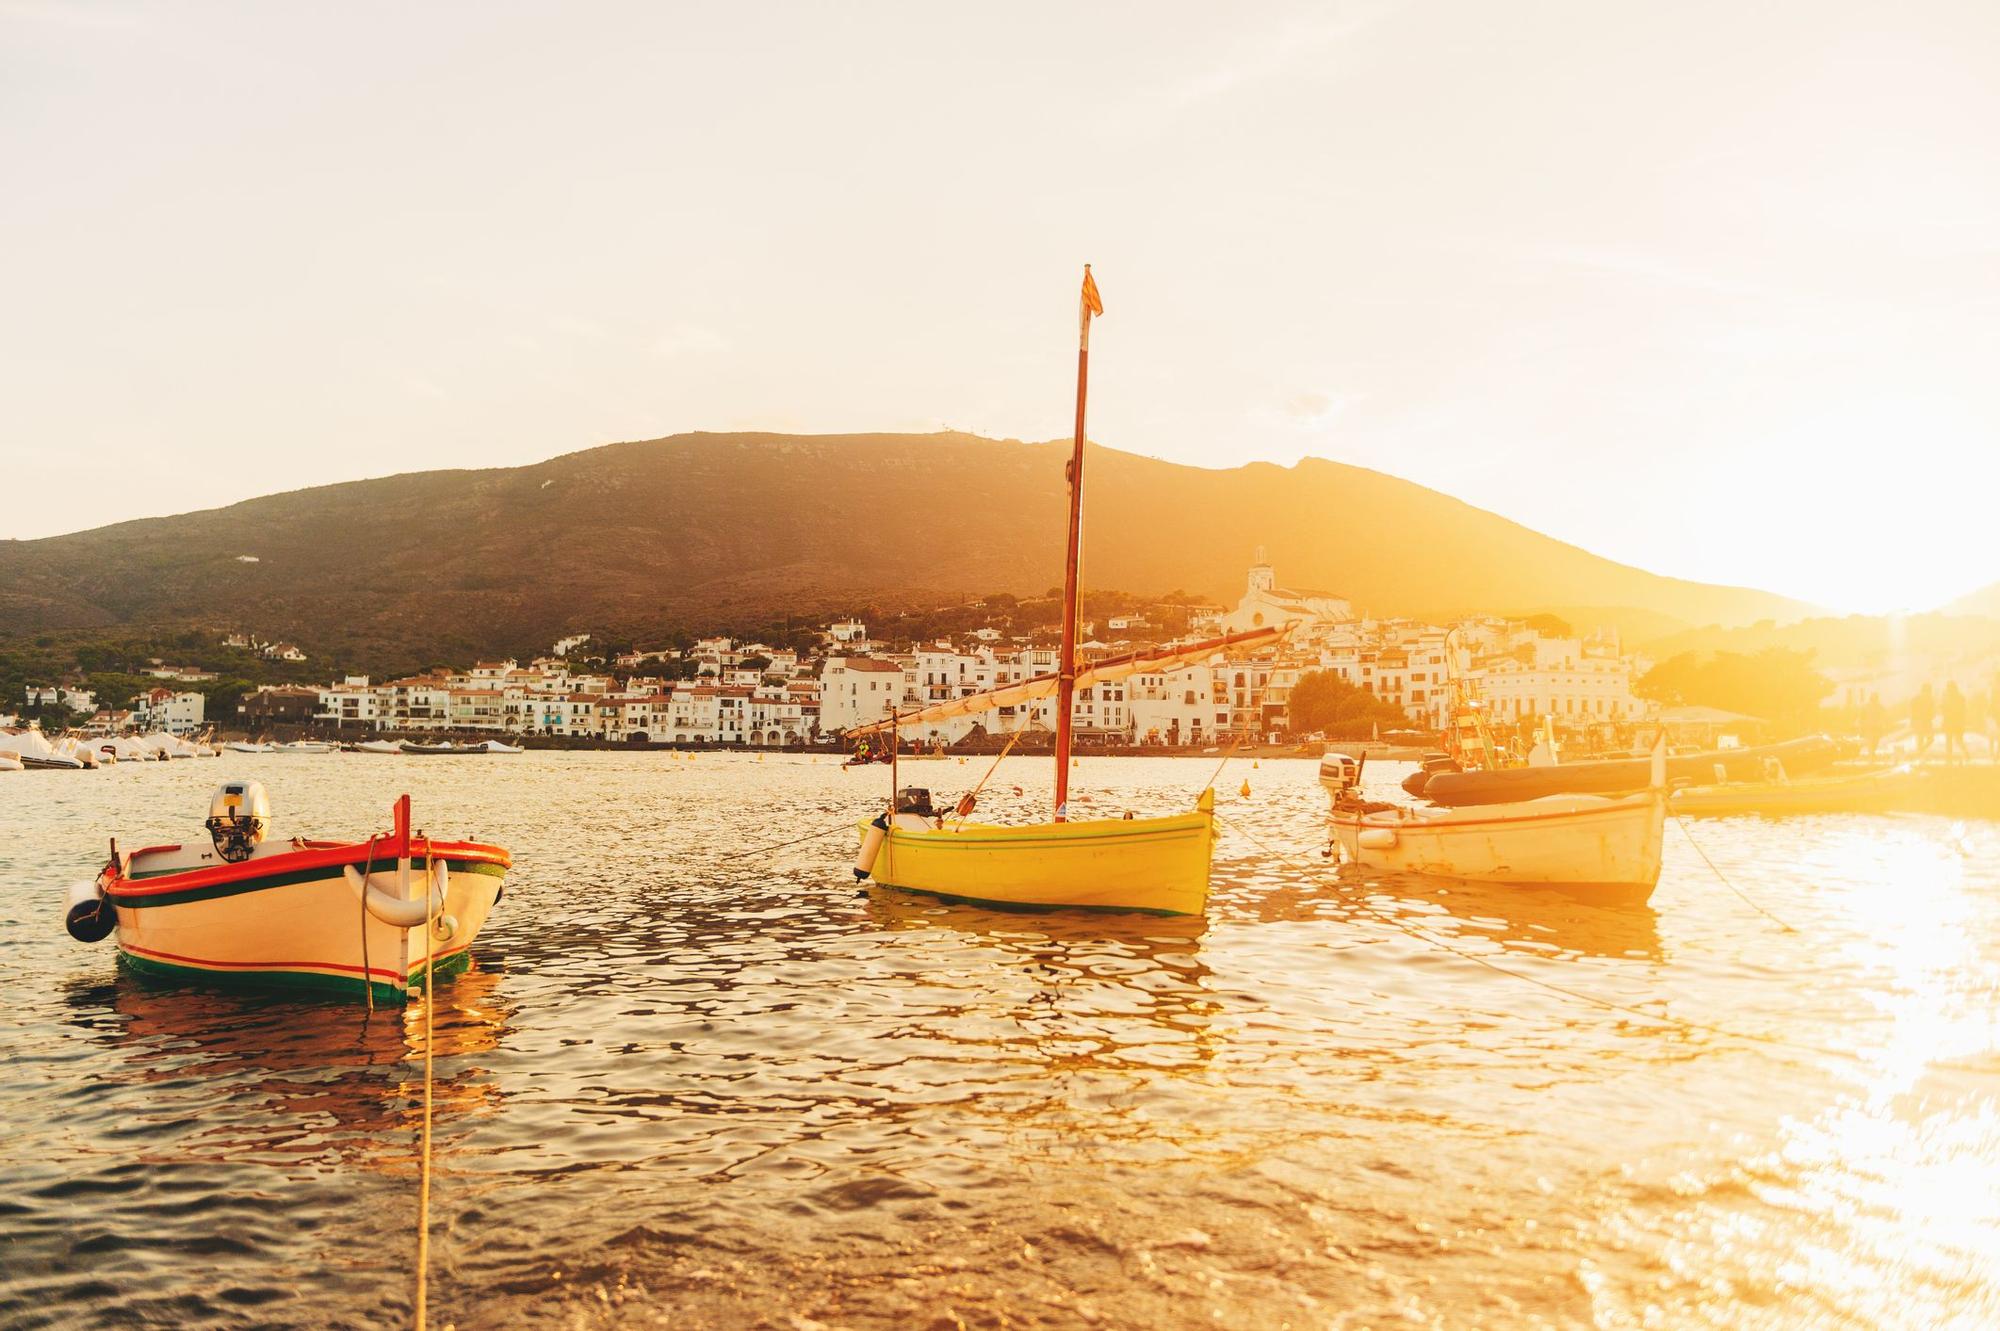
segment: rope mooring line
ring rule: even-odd
[[[768,853],[798,845],[846,830],[851,830],[855,824],[855,816],[847,816],[837,824],[785,841],[724,853],[714,857],[719,860],[730,860]]]
[[[1796,928],[1760,905],[1734,884],[1718,867],[1695,838],[1684,820],[1678,812],[1673,812],[1673,818],[1688,842],[1716,878],[1720,882],[1746,904],[1787,932],[1794,933],[1799,932]]]
[[[1768,1035],[1737,1030],[1652,1011],[1572,988],[1501,965],[1452,944],[1381,911],[1337,883],[1343,897],[1367,915],[1424,944],[1501,975],[1526,982],[1530,985],[1606,1010],[1627,1014],[1659,1025],[1857,1062],[1857,1054]],[[1215,815],[1265,853],[1312,873],[1322,867],[1269,847],[1234,818]]]
[[[426,895],[424,990],[424,1064],[417,1244],[417,1265],[414,1316],[415,1331],[427,1331],[427,1277],[429,1250],[429,1205],[432,1169],[433,1085],[433,1018],[435,995],[433,894],[426,883]],[[425,842],[426,877],[436,873],[430,842]],[[440,910],[444,902],[440,898],[435,904]]]

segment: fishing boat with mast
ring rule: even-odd
[[[1104,308],[1087,264],[1082,282],[1074,441],[1067,471],[1069,502],[1061,640],[1056,670],[980,694],[948,700],[849,731],[850,739],[898,735],[903,729],[1010,708],[1053,697],[1056,709],[1054,810],[1051,822],[1008,826],[970,822],[977,791],[961,800],[948,818],[932,809],[928,791],[896,789],[895,743],[890,743],[892,804],[885,814],[861,825],[855,877],[879,886],[989,905],[1134,911],[1194,915],[1205,910],[1214,840],[1213,788],[1203,789],[1191,810],[1161,817],[1071,821],[1069,788],[1073,743],[1073,701],[1077,690],[1143,673],[1176,669],[1275,644],[1291,633],[1291,625],[1281,625],[1079,665],[1077,650],[1086,401],[1090,323]]]

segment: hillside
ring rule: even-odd
[[[1037,594],[1060,581],[1066,443],[1026,444],[957,434],[826,436],[694,434],[598,447],[522,468],[416,473],[274,495],[221,508],[31,541],[0,542],[0,639],[68,628],[177,624],[241,625],[292,638],[319,654],[389,643],[419,644],[437,658],[537,649],[571,628],[640,632],[671,626],[724,625],[993,591]],[[1255,548],[1265,546],[1283,584],[1336,589],[1375,614],[1564,609],[1576,619],[1632,613],[1652,624],[1733,624],[1798,617],[1807,607],[1767,593],[1674,580],[1617,564],[1420,486],[1381,473],[1322,460],[1205,471],[1093,446],[1087,476],[1086,582],[1136,592],[1184,591],[1233,601]]]
[[[1977,616],[2000,619],[2000,583],[1995,583],[1958,599],[1943,608],[1941,613],[1962,616]]]

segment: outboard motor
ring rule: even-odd
[[[1360,782],[1360,765],[1354,757],[1343,754],[1328,754],[1323,758],[1321,766],[1321,781],[1330,785],[1336,796],[1351,794],[1358,789]]]
[[[932,804],[930,791],[926,788],[906,787],[897,792],[893,807],[893,815],[899,828],[914,830],[940,818]],[[891,824],[891,814],[877,816],[866,828],[853,869],[854,879],[859,882],[870,879]],[[911,823],[901,822],[906,817],[915,820]]]
[[[256,846],[265,839],[270,819],[270,805],[265,787],[258,780],[226,782],[214,793],[205,825],[221,858],[228,863],[240,863],[250,858]]]

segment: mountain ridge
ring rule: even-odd
[[[0,636],[124,625],[247,624],[321,648],[415,634],[442,651],[524,649],[574,628],[630,629],[775,618],[865,605],[914,606],[949,594],[1038,593],[1060,581],[1066,441],[1026,443],[958,433],[805,435],[693,432],[589,447],[518,467],[426,471],[335,483],[36,540],[0,542]],[[1085,581],[1092,587],[1233,601],[1255,547],[1266,547],[1283,583],[1336,587],[1364,612],[1415,616],[1599,606],[1692,625],[1797,618],[1811,607],[1770,593],[1665,577],[1611,561],[1435,490],[1371,469],[1321,458],[1213,469],[1166,462],[1091,444],[1086,472]]]

